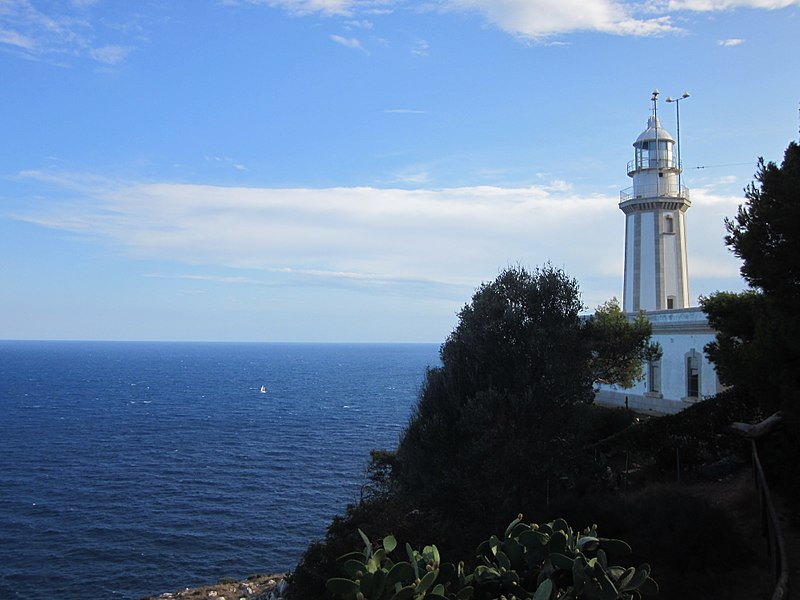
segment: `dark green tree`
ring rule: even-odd
[[[728,234],[724,241],[734,254],[742,260],[741,274],[751,286],[780,302],[795,303],[800,297],[800,145],[792,141],[785,152],[783,162],[779,167],[773,162],[765,163],[763,158],[759,159],[756,181],[750,184],[745,191],[747,201],[740,206],[736,217],[725,221]]]
[[[643,377],[643,365],[648,360],[656,360],[662,355],[659,344],[650,342],[652,327],[644,312],[640,312],[632,319],[623,313],[615,297],[598,307],[586,325],[591,353],[590,368],[593,381],[598,383],[615,384],[625,388],[631,387]]]
[[[800,453],[800,316],[797,309],[800,298],[800,145],[792,141],[788,146],[781,166],[759,159],[755,181],[745,189],[746,200],[733,219],[726,219],[727,236],[724,241],[731,251],[742,260],[741,273],[752,289],[740,294],[718,292],[701,300],[701,305],[717,333],[715,341],[706,346],[706,351],[716,366],[721,380],[749,396],[766,413],[780,407],[784,412],[784,426],[781,433],[768,442],[779,449],[775,454],[775,472],[789,494],[800,500],[800,465],[784,457]]]
[[[572,487],[596,474],[593,462],[581,455],[579,408],[592,402],[598,376],[611,381],[627,380],[640,371],[643,354],[649,349],[650,325],[642,317],[630,323],[614,302],[605,304],[595,318],[581,318],[582,305],[578,284],[560,270],[549,265],[529,271],[519,267],[506,269],[492,282],[483,284],[460,312],[458,324],[441,348],[442,367],[428,371],[419,401],[400,443],[395,464],[395,483],[420,506],[440,511],[461,522],[485,521],[487,515],[496,514],[501,521],[523,507],[542,503],[562,486]]]
[[[611,381],[637,373],[650,336],[650,324],[640,318],[630,323],[614,302],[605,304],[594,318],[584,318],[578,283],[560,270],[548,265],[530,271],[521,267],[505,268],[493,282],[483,284],[459,313],[458,324],[439,350],[442,366],[427,371],[418,401],[396,452],[374,451],[361,501],[332,523],[324,543],[313,544],[306,553],[289,588],[292,598],[310,598],[324,587],[324,581],[335,574],[335,559],[357,544],[357,529],[377,537],[393,532],[417,545],[435,539],[444,553],[469,557],[477,543],[491,532],[505,526],[510,517],[524,511],[532,516],[545,511],[546,500],[564,492],[574,496],[577,488],[598,485],[598,466],[592,453],[584,450],[595,424],[605,424],[602,418],[592,419],[593,385],[599,377]]]
[[[725,221],[727,232],[725,243],[734,254],[742,259],[741,273],[752,289],[740,294],[719,292],[701,299],[701,304],[717,334],[716,339],[705,348],[724,383],[742,388],[766,405],[796,404],[799,379],[797,366],[800,359],[800,321],[797,315],[797,304],[800,299],[800,146],[793,142],[788,145],[781,166],[760,159],[755,181],[745,189],[746,202],[740,206],[735,217]]]
[[[591,400],[591,385],[588,369],[588,349],[584,344],[580,312],[583,308],[577,282],[551,266],[547,265],[531,272],[521,267],[505,269],[493,282],[482,284],[473,296],[472,302],[461,309],[457,326],[442,346],[440,354],[450,387],[461,396],[471,396],[480,391],[492,390],[511,393],[522,393],[535,388],[548,396],[551,403],[560,405]]]

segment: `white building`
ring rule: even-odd
[[[658,90],[652,96],[653,108],[646,128],[634,143],[634,159],[628,163],[627,174],[633,179],[633,186],[620,192],[619,206],[626,218],[623,296],[623,310],[633,315],[644,309],[653,326],[653,341],[659,343],[663,352],[661,360],[645,364],[645,380],[630,388],[602,385],[595,397],[598,403],[669,414],[678,412],[687,406],[721,390],[714,366],[708,360],[702,348],[716,337],[700,307],[690,307],[686,228],[686,214],[691,205],[688,189],[682,185],[678,146],[670,133],[661,126],[657,111]]]

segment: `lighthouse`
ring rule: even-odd
[[[621,191],[619,207],[625,215],[625,240],[623,310],[629,312],[681,309],[689,307],[688,275],[685,214],[691,205],[688,189],[681,184],[681,166],[676,158],[676,142],[670,133],[661,126],[657,110],[657,99],[659,92],[655,90],[652,96],[652,110],[645,129],[634,142],[634,159],[627,164],[627,175],[632,178],[633,186]]]
[[[633,179],[633,186],[621,191],[619,206],[625,216],[625,238],[623,310],[628,313],[644,312],[652,327],[652,339],[661,349],[661,355],[648,358],[643,365],[643,378],[628,389],[611,384],[599,384],[594,400],[601,404],[660,414],[672,414],[723,390],[714,366],[709,360],[703,349],[717,337],[701,307],[689,307],[688,275],[685,216],[691,204],[688,191],[681,183],[679,103],[675,105],[678,143],[658,120],[657,90],[651,95],[652,107],[646,128],[633,143],[634,157],[627,165],[627,175]],[[678,102],[690,96],[685,93],[676,100],[667,97],[667,102]]]

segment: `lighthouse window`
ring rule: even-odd
[[[661,362],[659,358],[658,360],[652,360],[648,361],[647,372],[648,392],[652,394],[659,394],[661,391]]]
[[[664,223],[664,233],[670,234],[674,233],[674,223],[672,215],[666,215]]]
[[[693,348],[686,356],[687,397],[692,398],[699,398],[700,378],[700,371],[699,356]]]
[[[642,146],[636,149],[636,164],[637,168],[646,168],[650,167],[648,155],[647,142],[643,142]]]

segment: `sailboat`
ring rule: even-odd
[[[265,385],[261,385],[260,389],[260,393],[265,394],[267,393],[267,389]]]

